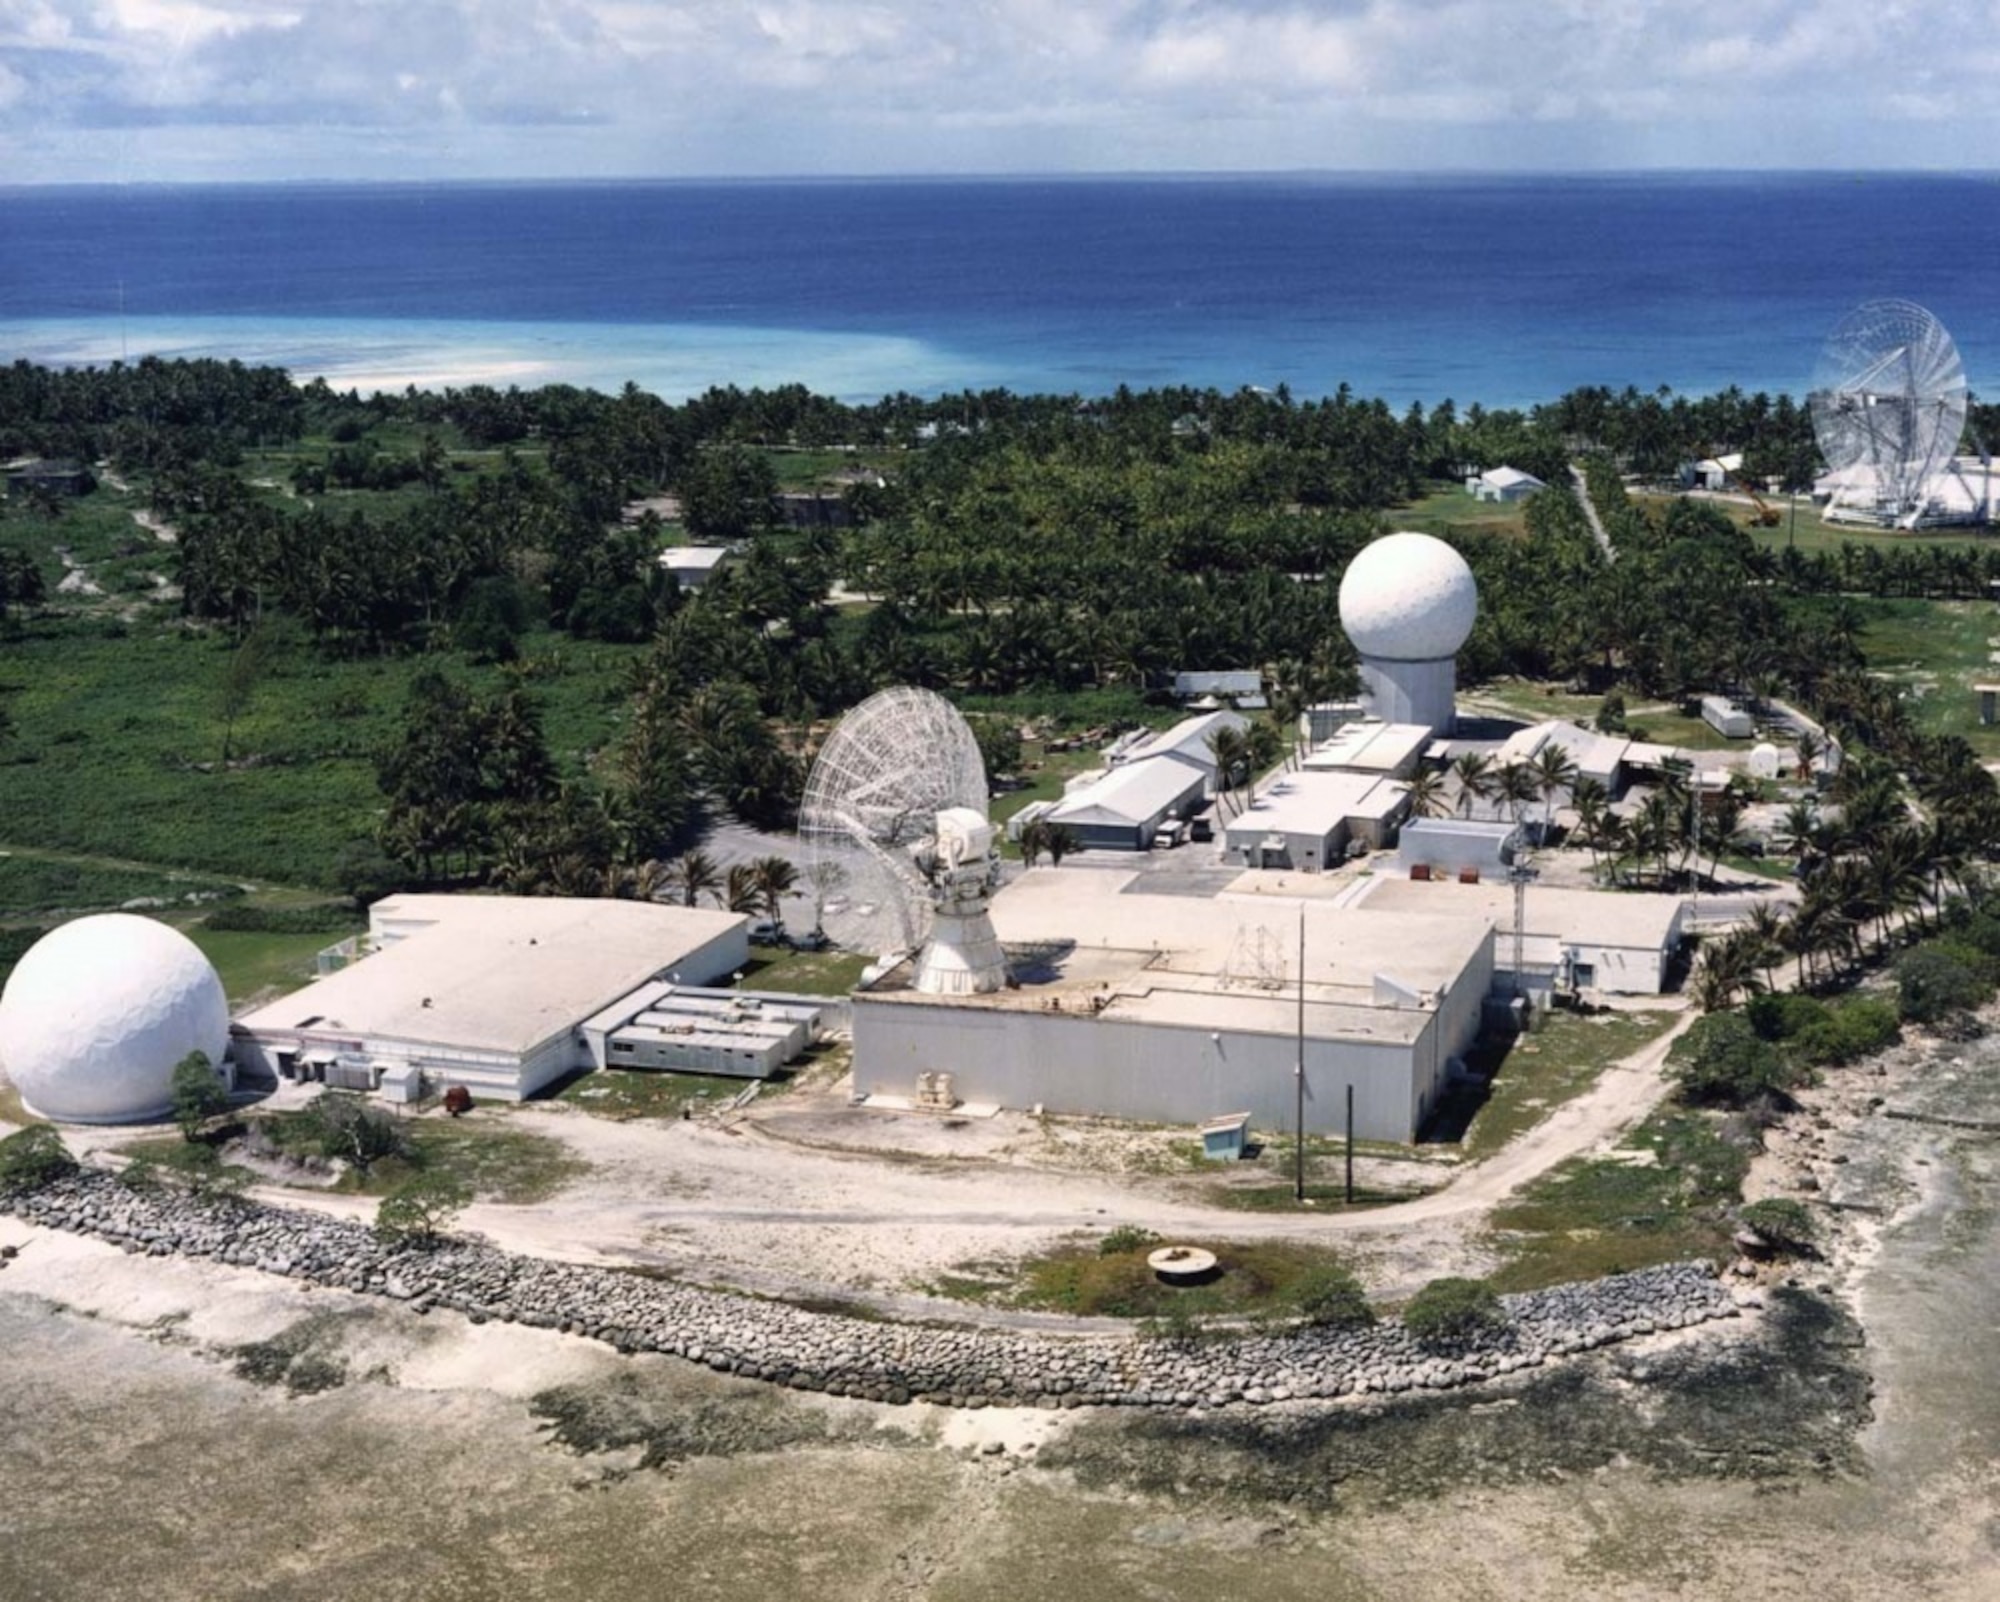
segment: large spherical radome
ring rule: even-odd
[[[1382,537],[1364,548],[1350,563],[1340,585],[1338,604],[1343,628],[1362,656],[1426,662],[1455,655],[1471,632],[1477,616],[1477,585],[1464,557],[1443,541],[1423,533],[1399,532]]]
[[[156,920],[127,914],[106,914],[74,920],[51,931],[23,955],[0,998],[0,1066],[32,1112],[59,1122],[114,1123],[156,1119],[170,1111],[172,1069],[191,1052],[199,1050],[220,1065],[228,1040],[228,1007],[218,975],[197,947],[177,930]]]

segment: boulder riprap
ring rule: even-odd
[[[603,1268],[563,1263],[459,1241],[424,1250],[385,1245],[361,1225],[316,1214],[241,1202],[203,1202],[177,1192],[133,1189],[105,1172],[84,1171],[0,1202],[26,1222],[113,1242],[131,1253],[210,1259],[350,1292],[392,1298],[418,1310],[453,1309],[475,1322],[506,1321],[595,1339],[626,1353],[660,1352],[765,1383],[895,1404],[918,1400],[959,1407],[1042,1406],[1216,1407],[1456,1388],[1632,1338],[1736,1316],[1737,1302],[1705,1263],[1674,1264],[1503,1299],[1505,1324],[1444,1346],[1425,1346],[1392,1320],[1361,1328],[1315,1328],[1195,1342],[909,1325],[818,1311]]]

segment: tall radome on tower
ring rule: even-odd
[[[1398,531],[1370,543],[1350,563],[1340,585],[1338,603],[1343,628],[1359,654],[1364,703],[1369,714],[1390,723],[1423,725],[1440,734],[1451,732],[1455,719],[1455,658],[1476,621],[1478,599],[1475,578],[1462,556],[1444,541],[1423,533]]]

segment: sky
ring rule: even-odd
[[[1991,0],[574,0],[0,0],[0,182],[155,182],[1251,171],[1556,171],[1679,168],[2000,168],[2000,16]]]

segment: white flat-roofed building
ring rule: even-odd
[[[1121,764],[1090,783],[1068,793],[1042,816],[1048,823],[1068,828],[1084,848],[1147,850],[1163,822],[1199,810],[1209,791],[1201,768],[1165,755],[1149,759]]]
[[[412,1064],[435,1086],[463,1085],[477,1095],[519,1101],[572,1071],[594,1065],[582,1025],[614,1002],[656,979],[696,986],[731,975],[748,961],[747,919],[735,914],[622,900],[461,895],[392,896],[370,908],[372,953],[276,1002],[246,1012],[231,1028],[238,1064],[281,1078],[320,1080],[356,1089],[372,1089]]]
[[[1398,862],[1407,875],[1422,869],[1426,877],[1457,877],[1469,873],[1476,878],[1504,873],[1521,847],[1524,830],[1520,824],[1502,818],[1493,820],[1438,817],[1408,819],[1399,831]]]
[[[1392,843],[1396,824],[1407,809],[1407,786],[1373,773],[1309,770],[1284,773],[1265,782],[1252,802],[1226,822],[1224,854],[1247,867],[1318,872],[1343,860],[1353,842],[1376,850]]]
[[[1417,769],[1433,736],[1427,725],[1388,723],[1373,719],[1343,724],[1304,760],[1306,770],[1349,770],[1400,779],[1409,777]]]
[[[1551,981],[1562,988],[1611,994],[1656,995],[1667,989],[1672,961],[1683,939],[1685,902],[1673,895],[1564,888],[1530,884],[1523,898],[1523,979],[1535,988],[1546,988]],[[1495,931],[1495,979],[1505,986],[1513,980],[1514,890],[1504,879],[1462,883],[1436,876],[1429,883],[1385,875],[1370,879],[1355,903],[1362,909],[1409,914],[1424,913],[1485,919]]]
[[[1260,669],[1241,670],[1179,671],[1174,674],[1173,694],[1181,700],[1192,700],[1207,696],[1222,698],[1257,697],[1263,695],[1263,676]]]
[[[1755,735],[1755,722],[1750,712],[1727,696],[1711,695],[1702,697],[1699,704],[1702,718],[1711,728],[1726,738],[1747,739]]]
[[[658,564],[673,576],[680,588],[690,590],[702,588],[717,573],[732,562],[735,554],[729,546],[673,546],[662,549],[657,558]]]
[[[684,1072],[759,1079],[767,1078],[805,1051],[823,1032],[823,1009],[803,1000],[654,981],[623,997],[579,1026],[594,1066]]]
[[[1190,1125],[1246,1109],[1260,1129],[1292,1127],[1298,1052],[1300,926],[1305,934],[1304,1019],[1307,1128],[1327,1133],[1345,1129],[1346,1086],[1354,1086],[1355,1132],[1360,1137],[1409,1141],[1437,1102],[1456,1058],[1475,1039],[1491,978],[1492,930],[1484,918],[1389,914],[1275,896],[1207,898],[1146,893],[1144,876],[1061,870],[1030,871],[996,895],[991,914],[1019,987],[979,996],[937,997],[914,991],[906,963],[854,995],[855,1087],[862,1095],[909,1096],[923,1073],[947,1072],[964,1101]]]

